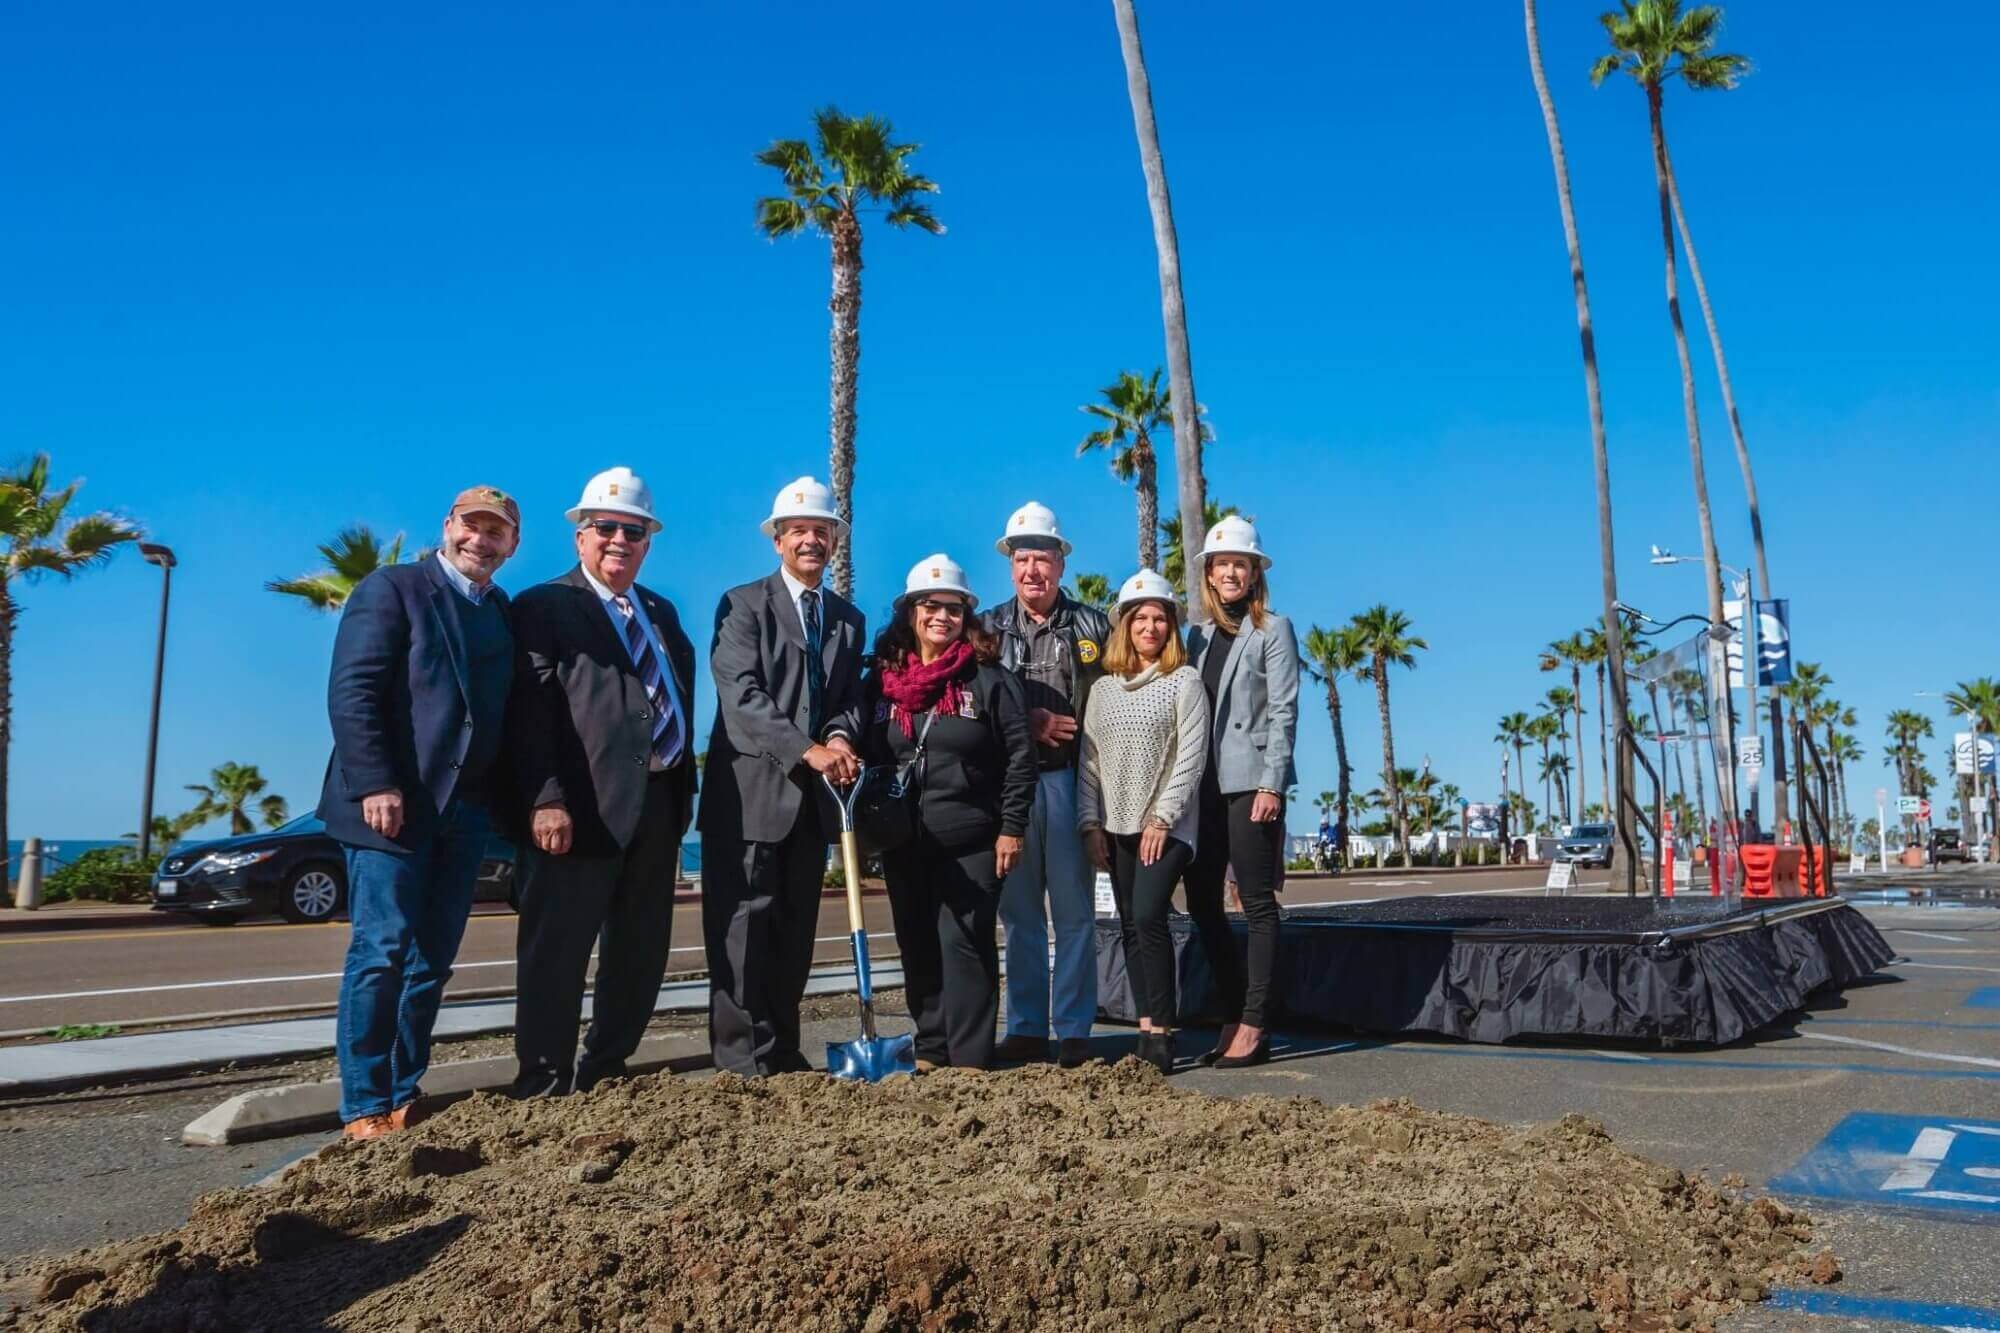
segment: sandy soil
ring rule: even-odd
[[[330,1147],[268,1188],[207,1194],[182,1229],[42,1264],[36,1304],[0,1322],[28,1329],[956,1329],[1698,1329],[1779,1281],[1834,1280],[1833,1257],[1807,1253],[1808,1221],[1771,1200],[1742,1201],[1698,1178],[1630,1156],[1581,1116],[1523,1131],[1389,1101],[1357,1109],[1305,1099],[1222,1099],[1183,1090],[1131,1060],[1066,1072],[1045,1066],[985,1075],[950,1070],[870,1087],[801,1074],[762,1081],[654,1077],[609,1085],[585,1097],[520,1104],[482,1095],[392,1139]]]

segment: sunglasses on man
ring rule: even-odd
[[[644,524],[624,523],[606,519],[598,519],[590,521],[587,526],[601,538],[608,540],[618,535],[623,535],[627,541],[637,543],[646,540],[651,532]]]

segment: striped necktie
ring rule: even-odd
[[[817,742],[824,717],[825,667],[822,654],[822,634],[818,591],[808,588],[799,595],[806,643],[809,693],[809,738]]]
[[[667,690],[661,663],[627,596],[617,595],[612,600],[623,618],[623,635],[626,647],[652,706],[653,724],[651,735],[652,754],[662,767],[669,767],[679,759],[683,746],[681,719]]]

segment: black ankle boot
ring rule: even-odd
[[[1172,1075],[1174,1068],[1174,1038],[1169,1032],[1141,1032],[1137,1053],[1139,1058],[1155,1066],[1164,1075]]]

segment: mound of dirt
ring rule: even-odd
[[[1223,1099],[1181,1090],[1132,1060],[1067,1072],[1044,1067],[990,1075],[950,1071],[868,1087],[803,1074],[766,1080],[642,1078],[562,1101],[468,1100],[401,1136],[329,1148],[269,1188],[205,1195],[183,1229],[43,1266],[39,1301],[17,1317],[26,1329],[790,1329],[1590,1329],[1698,1327],[1778,1281],[1813,1277],[1807,1220],[1770,1200],[1739,1203],[1701,1180],[1629,1155],[1583,1117],[1522,1131],[1388,1101],[1357,1110],[1306,1099]]]

